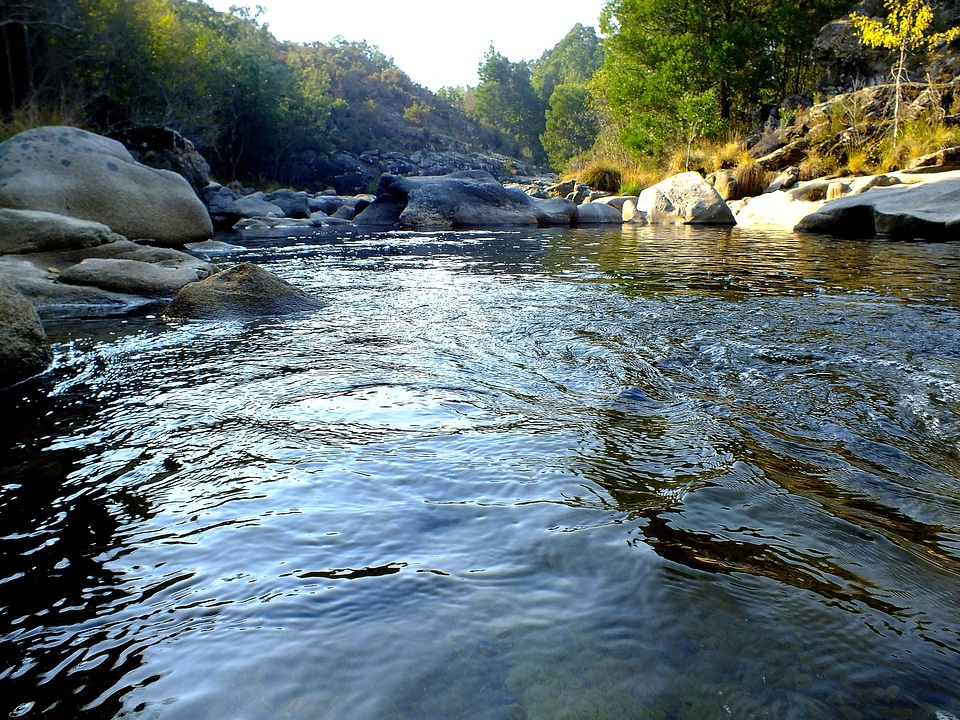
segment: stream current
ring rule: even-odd
[[[254,261],[326,301],[318,312],[246,322],[172,322],[155,315],[48,323],[57,359],[47,374],[0,393],[5,430],[0,440],[0,716],[56,718],[155,718],[165,720],[693,718],[958,718],[960,709],[960,244],[860,242],[735,230],[618,227],[612,230],[541,230],[246,237],[246,250],[216,262]]]

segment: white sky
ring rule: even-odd
[[[204,0],[214,8],[224,12],[232,5],[251,7],[262,6],[266,11],[260,18],[278,40],[298,42],[329,41],[340,35],[349,41],[364,41],[376,46],[415,82],[435,91],[442,86],[476,85],[478,64],[492,42],[497,51],[512,61],[533,60],[555,45],[578,23],[599,29],[598,19],[605,0],[551,0],[547,2],[531,2],[527,0],[363,0],[356,2],[341,0]]]

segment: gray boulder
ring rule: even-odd
[[[262,192],[257,192],[250,195],[240,197],[234,202],[234,206],[241,217],[251,218],[254,217],[284,217],[284,212],[283,208],[267,199],[266,195]]]
[[[544,205],[516,188],[506,188],[486,171],[465,171],[437,177],[403,177],[383,175],[378,186],[377,200],[355,218],[358,225],[395,225],[410,229],[450,229],[468,227],[525,226],[554,225],[568,220],[560,220],[560,215],[569,215],[569,208],[555,204]]]
[[[40,320],[32,304],[11,285],[0,276],[0,387],[9,386],[41,372],[47,367],[52,359],[52,353]]]
[[[960,177],[911,186],[903,185],[873,189],[861,194],[851,195],[826,203],[818,210],[802,219],[795,228],[799,232],[819,233],[844,238],[867,238],[879,236],[905,240],[917,239],[938,241],[955,239],[960,228]]]
[[[0,253],[28,253],[86,248],[97,246],[119,237],[113,234],[109,227],[100,223],[37,210],[18,210],[3,208],[0,212]]]
[[[225,319],[287,314],[314,310],[323,305],[319,299],[306,293],[273,274],[253,264],[242,263],[201,281],[187,285],[179,291],[164,313],[169,317],[191,319]]]
[[[618,224],[623,222],[623,216],[622,211],[610,205],[597,202],[589,202],[577,206],[577,214],[576,223],[580,225],[595,224],[617,223]]]
[[[283,189],[267,194],[264,199],[268,202],[273,204],[279,207],[284,217],[291,218],[310,218],[311,212],[308,193],[301,191],[296,191],[289,189]]]
[[[40,210],[98,222],[127,237],[151,239],[163,245],[175,245],[208,239],[212,233],[212,226],[206,210],[187,181],[176,173],[138,164],[120,142],[71,127],[40,127],[20,133],[0,144],[0,207],[25,210]]]
[[[709,184],[697,172],[684,172],[666,179],[642,191],[637,202],[637,210],[645,215],[648,222],[654,224],[735,224],[735,218],[726,203],[713,187]]]

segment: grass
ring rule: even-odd
[[[64,111],[60,108],[47,107],[29,103],[14,110],[8,120],[0,122],[0,143],[19,133],[36,127],[52,125],[65,125],[84,128],[84,123],[74,114],[68,111]]]

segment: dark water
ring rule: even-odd
[[[245,256],[329,301],[311,315],[244,323],[168,323],[150,316],[52,327],[58,360],[44,377],[0,394],[5,431],[0,440],[0,717],[192,719],[585,718],[953,718],[960,709],[960,245],[864,243],[702,229],[260,238]]]

